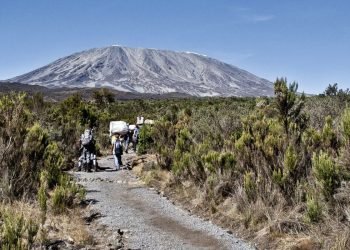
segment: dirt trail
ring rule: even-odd
[[[90,173],[78,172],[74,174],[77,179],[87,190],[87,199],[91,201],[91,208],[103,215],[96,221],[105,226],[114,232],[122,230],[126,249],[252,249],[249,245],[231,235],[224,230],[187,212],[182,209],[175,206],[166,198],[161,196],[154,190],[147,187],[129,170],[113,171],[113,158],[110,156],[99,159],[99,166],[106,170],[95,173]],[[124,163],[130,163],[135,155],[131,153],[123,156]]]

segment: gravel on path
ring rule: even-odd
[[[129,170],[113,171],[113,157],[110,156],[99,159],[99,165],[104,171],[88,173],[82,172],[75,172],[74,175],[79,183],[83,185],[87,191],[87,199],[91,201],[91,208],[102,214],[102,217],[96,221],[106,226],[114,232],[122,230],[125,241],[125,247],[128,249],[245,249],[252,249],[254,248],[236,237],[225,230],[188,212],[176,206],[165,197],[158,194],[156,190],[147,187]],[[125,163],[129,163],[135,155],[132,153],[123,155]]]

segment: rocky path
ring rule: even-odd
[[[113,158],[111,156],[99,159],[99,165],[106,170],[95,173],[90,173],[78,172],[74,174],[79,182],[87,189],[87,199],[91,201],[91,208],[101,214],[101,218],[97,219],[98,223],[105,226],[114,232],[118,232],[123,234],[124,242],[123,248],[128,249],[252,249],[249,245],[231,235],[224,230],[214,225],[208,221],[203,220],[174,205],[165,197],[160,196],[156,191],[147,187],[129,170],[113,171]],[[131,154],[124,155],[124,163],[130,162],[135,155]]]

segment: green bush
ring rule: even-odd
[[[0,97],[0,148],[6,148],[5,152],[2,152],[0,162],[0,169],[2,173],[1,184],[4,190],[3,195],[9,197],[10,199],[19,198],[23,195],[33,196],[37,190],[39,179],[39,174],[43,166],[43,155],[48,144],[48,132],[37,122],[32,124],[31,120],[33,116],[26,105],[26,96],[22,94],[12,95]]]
[[[40,210],[45,213],[46,213],[47,209],[47,200],[46,189],[44,185],[41,185],[38,192],[38,199]]]
[[[346,140],[350,141],[350,108],[346,108],[344,112],[342,118],[342,126],[344,135],[346,139]]]
[[[148,125],[145,125],[140,129],[139,138],[137,149],[137,153],[140,154],[144,154],[152,148],[153,140],[153,134],[152,127]]]
[[[287,86],[287,79],[283,78],[277,78],[274,84],[275,96],[276,94],[274,105],[277,111],[279,119],[283,125],[286,134],[289,135],[293,122],[300,129],[304,128],[305,124],[306,118],[302,112],[304,106],[305,96],[303,93],[300,97],[297,92],[298,85],[295,81]]]
[[[256,185],[253,173],[251,172],[246,172],[244,175],[243,187],[245,192],[247,196],[250,201],[255,201],[257,196],[257,192]]]
[[[1,218],[2,222],[1,229],[1,248],[4,249],[30,249],[30,248],[34,241],[34,239],[37,234],[39,229],[39,225],[29,218],[29,219],[24,218],[22,214],[18,214],[14,211],[6,210],[1,212]]]
[[[313,172],[317,181],[317,183],[321,186],[322,192],[326,199],[330,199],[334,193],[336,188],[340,186],[340,177],[339,168],[332,159],[327,153],[321,151],[319,154],[314,154],[312,160]]]
[[[60,176],[58,185],[56,186],[54,190],[51,198],[52,202],[52,208],[54,212],[58,214],[63,212],[68,208],[72,208],[74,204],[74,200],[78,199],[79,202],[85,198],[85,190],[73,181],[72,182],[71,177],[64,173],[60,175]]]
[[[184,173],[186,169],[188,170],[191,163],[191,154],[187,152],[182,153],[178,150],[175,150],[174,155],[175,160],[174,161],[172,168],[172,170],[174,173],[174,174],[179,176],[180,175]]]
[[[317,198],[315,198],[312,196],[307,196],[306,207],[306,212],[307,220],[310,222],[319,222],[322,217],[322,207]]]
[[[45,151],[44,157],[44,161],[46,172],[47,184],[49,188],[51,188],[55,186],[58,182],[61,175],[62,168],[64,163],[64,157],[56,142],[51,142],[47,147]]]
[[[58,214],[64,212],[67,206],[70,205],[71,205],[72,200],[69,198],[72,198],[67,196],[69,196],[68,191],[67,189],[61,186],[57,186],[54,190],[51,197],[52,201],[52,208],[54,212]]]

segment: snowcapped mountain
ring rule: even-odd
[[[128,92],[161,94],[165,93],[178,92],[198,96],[273,96],[273,88],[272,83],[234,66],[200,54],[189,52],[178,52],[153,49],[131,48],[119,46],[102,47],[79,52],[57,60],[45,66],[25,74],[9,79],[11,81],[34,85],[39,85],[51,88],[72,87],[106,87]]]

